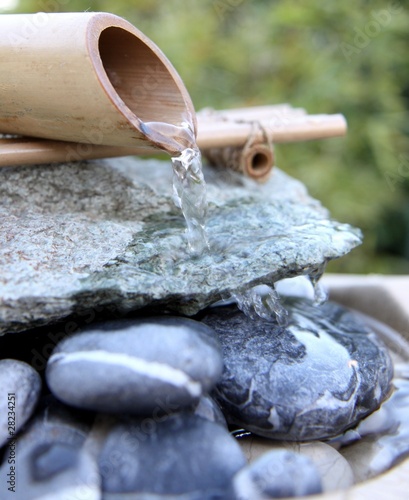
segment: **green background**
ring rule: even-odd
[[[20,0],[15,10],[20,12],[53,11],[109,11],[125,17],[158,44],[182,76],[197,109],[204,107],[224,108],[288,102],[297,107],[305,107],[309,113],[344,113],[350,127],[347,137],[334,139],[276,146],[277,166],[306,183],[311,194],[322,201],[334,218],[360,227],[365,234],[364,244],[346,257],[330,264],[328,270],[334,272],[369,273],[409,273],[409,151],[408,144],[409,122],[409,11],[404,1],[359,1],[352,2],[237,0],[94,0],[86,1]]]

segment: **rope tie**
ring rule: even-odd
[[[244,146],[231,146],[206,149],[203,153],[209,162],[215,166],[220,165],[250,177],[260,182],[266,181],[269,177],[274,161],[274,150],[272,140],[265,127],[260,121],[256,120],[233,119],[211,108],[206,108],[199,112],[204,116],[212,118],[216,121],[218,120],[233,123],[251,125],[251,131]],[[259,139],[261,134],[262,140]]]

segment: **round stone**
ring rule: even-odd
[[[330,302],[317,306],[307,299],[286,299],[284,304],[289,314],[288,325],[283,327],[263,319],[250,319],[234,306],[211,309],[203,319],[204,323],[210,326],[218,333],[223,349],[225,367],[222,379],[218,384],[214,393],[228,421],[260,435],[276,439],[303,441],[330,438],[357,424],[361,419],[375,410],[390,393],[392,374],[392,363],[386,348],[371,330],[355,319],[354,315],[343,307]]]
[[[308,458],[302,455],[285,450],[274,450],[263,455],[237,473],[233,481],[233,488],[237,499],[244,500],[260,500],[270,498],[281,498],[298,497],[322,493],[322,488],[320,476],[313,462]]]
[[[193,403],[197,403],[202,395],[208,392],[221,377],[223,363],[219,343],[214,332],[204,324],[186,318],[168,317],[158,317],[141,320],[119,320],[93,325],[89,327],[81,333],[66,339],[57,345],[48,362],[46,373],[47,382],[54,395],[67,404],[86,409],[112,413],[125,412],[144,415],[176,411]]]
[[[230,487],[232,478],[246,463],[244,456],[236,440],[220,425],[189,413],[182,412],[159,420],[136,418],[123,420],[113,427],[100,454],[99,462],[104,498],[121,498],[120,494],[133,493],[132,498],[164,498],[176,498],[197,499],[221,499],[226,498],[225,494]]]
[[[354,474],[347,460],[336,450],[331,446],[323,442],[317,441],[304,443],[276,441],[251,434],[249,436],[241,437],[238,441],[248,461],[252,462],[268,452],[275,450],[285,450],[300,454],[310,459],[315,466],[321,478],[322,488],[324,492],[339,490],[346,490],[354,484]]]
[[[26,422],[32,414],[40,396],[41,386],[41,380],[39,374],[31,366],[24,362],[13,359],[4,359],[0,361],[0,447],[4,445],[8,440],[12,440],[19,430]]]
[[[88,434],[91,426],[89,422],[91,415],[82,416],[79,412],[57,402],[51,397],[47,396],[40,401],[37,411],[24,430],[5,450],[4,460],[0,470],[1,492],[0,499],[21,500],[33,499],[52,500],[62,500],[78,498],[91,499],[101,498],[100,487],[100,481],[96,459],[89,451],[85,445]],[[14,467],[15,477],[15,484],[7,483],[10,479],[11,467]]]

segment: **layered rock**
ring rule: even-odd
[[[308,196],[302,184],[276,169],[270,181],[262,187],[233,173],[206,171],[209,205],[207,226],[211,250],[198,258],[189,254],[182,215],[172,201],[171,168],[169,161],[116,159],[70,164],[2,168],[0,174],[0,333],[19,331],[48,323],[84,310],[109,306],[123,312],[148,306],[161,312],[170,311],[191,315],[237,290],[263,283],[270,284],[285,277],[318,272],[327,261],[344,255],[360,242],[360,232],[349,226],[332,221],[319,203]]]

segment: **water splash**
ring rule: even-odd
[[[186,230],[189,248],[194,255],[201,255],[209,246],[205,225],[207,209],[206,186],[202,170],[201,155],[199,149],[187,148],[182,151],[180,155],[172,158],[173,172],[173,198],[176,205],[182,210],[187,226]]]
[[[281,326],[287,326],[288,312],[283,306],[277,293],[274,289],[266,285],[259,285],[249,289],[231,293],[232,297],[236,302],[239,309],[243,311],[246,315],[252,319],[262,318],[268,321],[277,323]]]
[[[313,287],[314,291],[314,304],[318,305],[322,304],[328,300],[328,293],[327,291],[320,282],[320,280],[325,271],[327,264],[327,262],[322,263],[317,269],[310,273],[309,273],[308,277]]]

